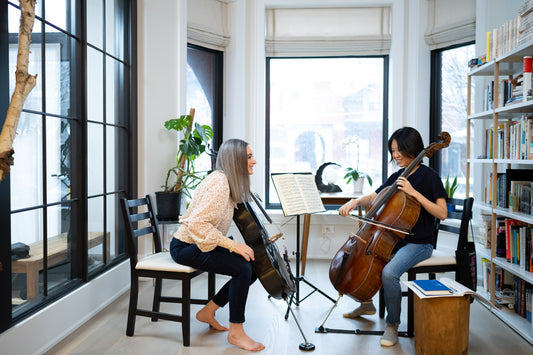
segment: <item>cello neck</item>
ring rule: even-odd
[[[422,161],[424,157],[431,157],[435,151],[448,147],[451,140],[451,137],[448,132],[441,132],[439,136],[439,141],[431,144],[427,147],[423,149],[404,171],[400,176],[407,178],[413,171]],[[397,179],[390,187],[388,191],[374,204],[367,214],[367,218],[373,218],[374,216],[384,204],[388,202],[397,191]]]

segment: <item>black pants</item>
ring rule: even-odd
[[[219,291],[211,300],[220,307],[224,306],[229,302],[230,323],[244,323],[245,317],[245,308],[249,287],[257,278],[253,271],[251,263],[247,261],[240,255],[235,253],[231,253],[226,248],[218,247],[208,252],[203,252],[194,244],[189,244],[173,238],[170,245],[170,253],[174,261],[180,264],[185,265],[201,270],[231,276],[231,278]]]

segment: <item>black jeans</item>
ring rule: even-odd
[[[174,261],[180,264],[189,266],[204,271],[231,276],[231,278],[218,292],[211,300],[220,307],[224,306],[229,302],[230,323],[244,323],[245,317],[245,308],[249,287],[257,278],[256,274],[253,271],[251,263],[245,260],[241,255],[234,253],[230,253],[228,249],[218,247],[208,252],[203,252],[194,244],[189,244],[174,238],[170,244],[170,253]]]

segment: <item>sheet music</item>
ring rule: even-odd
[[[306,214],[326,211],[321,200],[312,173],[286,173],[284,174],[272,174],[272,178],[285,216]]]

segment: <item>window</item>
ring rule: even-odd
[[[36,86],[27,98],[17,129],[18,135],[14,141],[15,161],[9,176],[9,187],[0,190],[2,220],[9,219],[7,236],[3,231],[1,239],[30,246],[30,258],[11,261],[11,280],[0,280],[2,292],[9,290],[9,307],[0,307],[2,320],[9,318],[13,323],[31,314],[117,263],[125,259],[124,234],[119,202],[121,195],[134,193],[135,179],[133,171],[136,150],[130,142],[136,140],[132,133],[131,85],[132,79],[130,45],[131,37],[130,2],[107,0],[83,2],[87,8],[81,9],[80,2],[64,0],[38,2],[30,49],[29,74],[38,74]],[[9,98],[15,87],[15,70],[18,47],[18,26],[20,19],[19,3],[9,2],[0,8],[0,18],[7,18],[8,26],[2,27],[0,35],[10,39],[8,43],[1,42],[0,50],[8,53],[9,76],[0,76],[0,88],[9,90]],[[2,111],[6,111],[8,102],[1,101]],[[9,249],[3,249],[0,253],[9,254]]]
[[[457,176],[459,184],[454,197],[464,198],[466,191],[466,144],[467,88],[468,60],[474,57],[475,44],[469,44],[432,51],[432,82],[431,123],[432,141],[435,141],[440,131],[447,131],[451,136],[450,146],[436,153],[437,159],[435,169],[437,169],[444,181],[449,176],[451,181]],[[475,130],[471,130],[472,136]]]
[[[188,44],[187,51],[187,106],[190,108],[195,108],[195,122],[210,125],[214,131],[214,136],[211,143],[211,147],[215,152],[222,143],[222,79],[223,65],[222,60],[223,56],[222,52],[190,44]],[[214,158],[204,154],[196,161],[195,165],[196,171],[208,171],[214,168]]]
[[[344,191],[351,193],[353,188],[347,185],[343,178],[346,168],[351,167],[370,175],[374,182],[373,186],[365,185],[365,193],[380,185],[386,168],[387,152],[383,150],[387,137],[387,80],[388,56],[371,56],[365,57],[307,58],[267,58],[267,65],[267,177],[267,205],[279,206],[279,201],[270,178],[270,173],[299,172],[316,172],[325,163],[334,163],[324,167],[322,178],[324,184],[332,183],[337,185]]]

